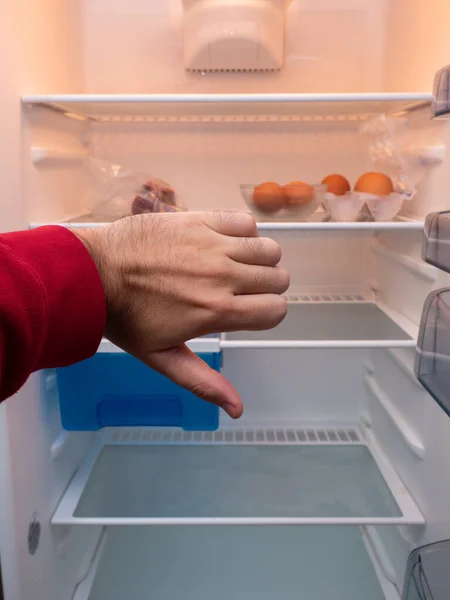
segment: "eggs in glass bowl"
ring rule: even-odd
[[[240,185],[241,192],[244,199],[251,211],[258,220],[263,221],[306,221],[317,209],[322,202],[326,187],[325,185],[311,185],[302,181],[292,181],[284,186],[274,182],[265,182],[258,185]]]

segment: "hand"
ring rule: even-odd
[[[98,229],[79,230],[75,232],[88,248],[98,268],[104,287],[107,305],[107,325],[105,335],[116,345],[203,399],[221,406],[231,417],[238,418],[243,412],[242,402],[236,390],[222,375],[211,369],[184,344],[187,340],[210,333],[243,330],[262,330],[274,327],[285,317],[287,309],[286,301],[281,295],[289,287],[289,276],[286,270],[278,266],[281,256],[280,246],[272,239],[259,238],[254,218],[244,213],[186,213],[149,214],[127,218]]]

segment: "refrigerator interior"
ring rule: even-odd
[[[448,277],[421,261],[422,221],[427,212],[448,208],[449,164],[444,149],[450,141],[446,121],[431,122],[429,106],[433,73],[449,61],[445,40],[450,11],[444,0],[392,0],[292,1],[286,15],[286,64],[279,73],[188,74],[182,66],[182,2],[146,0],[41,0],[39,12],[31,0],[7,1],[3,9],[0,64],[6,89],[2,119],[5,133],[2,210],[2,230],[68,220],[81,225],[90,210],[86,161],[93,156],[170,181],[190,210],[245,209],[238,184],[262,181],[319,180],[330,172],[343,173],[352,181],[372,167],[357,129],[370,115],[401,111],[408,119],[414,133],[411,150],[427,166],[417,194],[396,223],[260,225],[261,235],[273,236],[283,247],[283,263],[291,272],[288,321],[274,331],[255,335],[227,335],[223,340],[223,372],[242,394],[246,413],[236,424],[222,415],[218,432],[194,433],[174,430],[110,429],[94,433],[65,432],[60,425],[55,372],[34,375],[19,394],[0,406],[0,520],[0,551],[5,599],[78,600],[121,597],[167,599],[188,589],[190,597],[268,598],[274,597],[399,600],[407,554],[415,546],[450,536],[448,459],[450,452],[450,422],[416,380],[413,371],[415,341],[424,299],[431,289],[448,284]],[[245,94],[234,102],[179,102],[170,94]],[[291,103],[247,96],[267,93],[328,94]],[[128,96],[119,102],[111,94],[147,94],[147,98]],[[152,94],[167,94],[166,101],[155,103]]]

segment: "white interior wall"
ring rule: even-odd
[[[70,478],[87,442],[86,436],[68,440],[65,456],[58,461],[51,461],[50,446],[61,433],[55,400],[41,393],[39,376],[33,376],[19,393],[0,405],[0,550],[5,597],[9,600],[48,600],[52,598],[69,599],[86,544],[92,534],[81,531],[55,542],[49,522],[53,508]],[[78,3],[71,0],[5,0],[0,3],[0,78],[1,82],[0,141],[0,230],[4,231],[26,227],[28,219],[27,208],[29,198],[24,185],[23,150],[29,142],[24,138],[20,96],[30,92],[37,93],[81,91],[82,83],[79,18]],[[33,557],[28,551],[27,537],[29,524],[35,517],[41,524],[40,546]],[[73,543],[63,546],[70,539]]]
[[[373,399],[369,403],[372,428],[381,446],[426,518],[427,523],[425,528],[409,527],[379,528],[379,535],[395,567],[398,587],[401,587],[406,562],[408,554],[414,547],[450,538],[450,526],[448,516],[448,508],[450,496],[450,485],[448,459],[450,452],[450,420],[438,405],[420,386],[416,387],[408,381],[409,377],[405,377],[392,359],[381,361],[373,354],[373,360],[377,382],[392,404],[402,415],[409,427],[418,435],[425,449],[423,459],[419,458],[411,452],[397,428],[380,403]],[[406,363],[412,364],[412,355]]]
[[[446,0],[392,0],[388,3],[389,13],[386,41],[384,90],[389,91],[407,92],[431,90],[435,72],[440,68],[450,63],[450,3]]]
[[[84,54],[86,91],[91,93],[218,92],[351,92],[377,91],[381,89],[382,79],[384,36],[386,23],[385,15],[387,0],[293,0],[289,3],[286,19],[286,64],[279,73],[265,74],[189,74],[185,72],[182,60],[182,0],[81,0],[83,16]]]
[[[70,160],[70,156],[77,157],[88,153],[87,144],[90,126],[87,122],[68,118],[59,113],[40,107],[27,107],[24,112],[26,123],[24,133],[26,138],[23,150],[23,159],[22,163],[24,195],[26,199],[28,222],[59,222],[87,212],[84,203],[87,188],[85,160],[76,158]],[[36,163],[32,161],[32,151],[40,148],[48,152],[48,159]]]
[[[221,412],[220,425],[249,426],[253,427],[278,425],[282,427],[297,424],[317,424],[322,426],[339,423],[354,425],[361,410],[364,397],[362,374],[363,361],[368,351],[347,350],[254,350],[230,349],[223,352],[223,373],[236,387],[244,401],[244,414],[239,422],[234,422]]]
[[[367,390],[367,412],[371,430],[425,516],[427,523],[425,528],[404,527],[378,528],[378,536],[387,552],[394,568],[397,586],[401,589],[406,561],[409,553],[413,548],[450,537],[448,509],[450,499],[450,484],[448,458],[450,451],[450,420],[429,394],[421,386],[414,374],[415,350],[404,349],[372,351],[364,365],[363,374],[373,380],[382,396],[382,401]],[[381,233],[374,240],[373,251],[369,251],[369,277],[373,282],[382,301],[419,324],[424,300],[431,289],[449,286],[449,276],[421,261],[422,233],[408,234]],[[437,207],[444,208],[445,182],[448,177],[448,159],[430,178],[429,194],[422,197],[425,204],[428,198]],[[423,447],[423,453],[416,454],[408,440],[412,439]],[[389,251],[380,254],[376,252],[377,243]],[[436,187],[436,181],[441,181],[441,188]]]
[[[246,209],[245,203],[240,194],[239,183],[257,183],[270,180],[286,183],[293,180],[305,180],[311,183],[320,183],[327,174],[338,172],[345,174],[353,184],[359,175],[370,167],[370,162],[361,140],[355,133],[356,127],[354,123],[330,123],[166,123],[106,126],[102,125],[95,126],[95,134],[92,139],[91,152],[96,157],[121,164],[131,169],[167,180],[176,190],[187,207],[194,210],[229,209]]]

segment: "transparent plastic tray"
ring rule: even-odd
[[[416,375],[422,384],[446,413],[450,416],[450,288],[433,291],[427,298],[424,307],[420,327],[416,355],[415,369]]]
[[[423,259],[428,263],[433,265],[446,272],[450,273],[450,211],[430,213],[425,220],[424,233]]]

